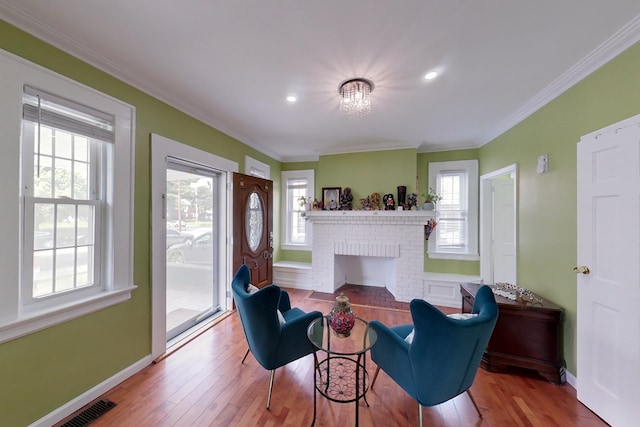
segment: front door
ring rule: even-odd
[[[234,173],[233,180],[234,197],[233,204],[233,266],[235,272],[244,263],[250,268],[252,284],[260,288],[272,283],[273,222],[272,206],[273,202],[273,181],[252,176]]]
[[[578,145],[578,212],[577,303],[577,349],[578,399],[611,425],[616,426],[637,425],[640,415],[640,389],[637,384],[640,377],[640,129],[640,115],[583,137]]]

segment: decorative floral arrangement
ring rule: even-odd
[[[300,196],[297,200],[299,204],[300,208],[304,208],[305,204],[307,203],[311,204],[313,201],[311,197],[305,198],[304,196]]]
[[[443,197],[441,195],[437,194],[436,190],[431,187],[430,186],[426,194],[423,193],[422,195],[425,199],[426,204],[427,203],[434,203],[434,204],[441,200],[442,200]]]
[[[429,240],[429,237],[432,232],[435,228],[437,224],[437,222],[432,217],[427,223],[424,227],[425,240]]]

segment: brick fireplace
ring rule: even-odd
[[[313,223],[313,239],[311,280],[313,289],[322,292],[333,292],[348,281],[364,281],[370,283],[354,283],[362,285],[385,286],[398,301],[409,302],[412,298],[425,298],[424,248],[424,224],[435,215],[430,211],[312,211],[306,213],[306,218]]]

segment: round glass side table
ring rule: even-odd
[[[366,394],[369,385],[365,353],[376,343],[377,335],[365,320],[356,317],[355,324],[349,335],[345,337],[337,335],[330,327],[328,316],[314,320],[308,325],[307,334],[314,348],[314,414],[312,426],[316,423],[316,396],[318,392],[326,398],[334,402],[345,403],[355,402],[355,425],[358,426],[359,420],[359,408],[358,401],[363,397],[367,406]],[[326,357],[322,361],[318,354],[326,353]]]

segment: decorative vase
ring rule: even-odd
[[[351,309],[351,306],[348,297],[343,294],[336,297],[336,301],[329,314],[329,325],[338,337],[348,337],[355,324],[355,316]]]
[[[406,186],[398,186],[397,188],[398,206],[402,206],[404,207],[406,203]]]
[[[424,211],[429,211],[434,210],[435,204],[431,202],[425,202],[424,204],[423,202],[422,209]]]

